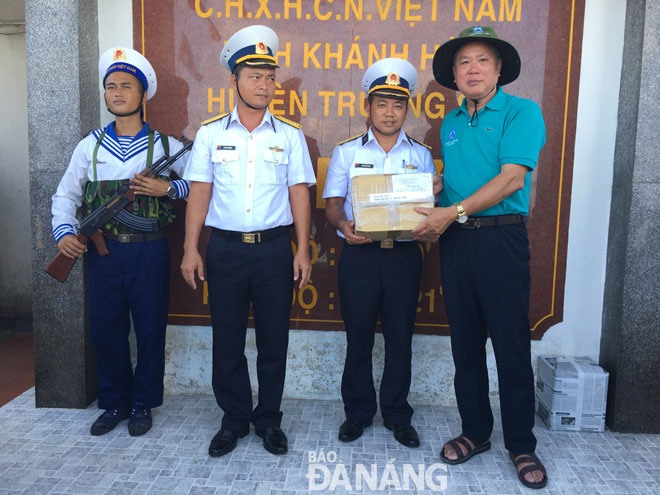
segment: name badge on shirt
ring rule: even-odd
[[[230,145],[217,145],[217,150],[235,150],[236,148],[236,146]]]
[[[355,163],[354,166],[356,168],[374,169],[374,165],[373,164],[361,163]]]

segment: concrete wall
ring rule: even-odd
[[[549,330],[541,341],[534,341],[532,347],[534,357],[542,353],[571,356],[588,356],[597,361],[599,357],[609,215],[611,197],[618,96],[621,69],[626,6],[625,0],[612,0],[606,3],[599,0],[587,0],[583,41],[572,197],[565,296],[564,321]],[[285,397],[337,399],[345,352],[344,332],[292,331],[290,337],[289,358]],[[170,393],[211,393],[211,331],[209,327],[169,326],[168,331],[166,378],[166,390]],[[453,366],[448,337],[414,335],[413,381],[410,399],[414,403],[453,404]],[[132,46],[132,38],[130,9],[104,9],[99,1],[99,37],[100,51],[112,45]],[[382,368],[383,342],[378,335],[374,355],[374,374],[379,378]],[[254,333],[250,331],[246,351],[256,386]],[[491,347],[488,359],[491,374],[492,396],[497,397],[497,381],[494,358]],[[106,31],[112,35],[105,34],[103,26],[122,26]],[[124,13],[120,21],[116,12]],[[556,75],[565,79],[565,73]]]
[[[660,71],[657,61],[660,50],[658,35],[660,31],[660,5],[656,2],[641,0],[628,0],[617,134],[607,263],[600,362],[610,373],[606,424],[616,432],[660,433],[660,358],[660,341],[657,337],[660,318],[660,306],[656,300],[660,289],[660,226],[656,213],[660,206],[660,175],[657,163],[657,133],[655,124],[660,91]]]
[[[0,172],[0,230],[3,239],[0,251],[0,319],[26,319],[30,317],[32,296],[30,250],[30,215],[27,104],[26,57],[26,39],[24,22],[19,24],[19,19],[5,19],[14,22],[5,25],[0,18],[0,86],[2,93],[0,101]]]

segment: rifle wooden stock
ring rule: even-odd
[[[47,273],[60,282],[65,282],[78,259],[77,257],[73,258],[69,258],[61,253],[58,253],[45,268],[46,273]],[[83,234],[79,234],[75,237],[82,245],[87,245],[88,241],[92,239],[99,255],[104,256],[110,254],[104,238],[102,232],[99,230],[88,239]]]

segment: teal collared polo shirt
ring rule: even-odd
[[[496,95],[479,112],[474,126],[470,125],[471,118],[467,109],[467,99],[463,101],[462,105],[448,114],[445,118],[441,128],[442,157],[444,164],[444,189],[441,195],[441,206],[448,206],[464,200],[501,172],[502,165],[509,163],[522,165],[528,168],[523,189],[514,193],[499,203],[472,216],[482,216],[515,214],[528,215],[531,178],[531,172],[536,166],[539,153],[545,142],[546,137],[544,121],[540,108],[535,102],[507,94],[498,86]]]

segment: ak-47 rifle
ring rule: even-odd
[[[85,246],[90,240],[94,243],[99,255],[104,256],[109,253],[101,228],[108,222],[123,211],[124,207],[135,200],[136,194],[130,187],[130,182],[121,186],[104,204],[93,211],[81,222],[78,231],[77,240]],[[70,258],[59,252],[47,266],[45,271],[60,282],[64,282],[77,261],[76,257]],[[189,141],[175,154],[170,157],[164,156],[148,167],[138,174],[150,178],[157,177],[184,154],[191,149],[193,142]]]

